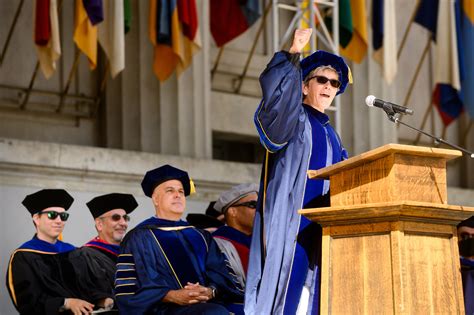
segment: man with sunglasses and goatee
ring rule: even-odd
[[[319,314],[319,289],[320,259],[322,232],[319,225],[298,214],[298,210],[304,208],[314,208],[329,205],[329,190],[330,184],[328,180],[307,180],[307,171],[320,169],[346,159],[348,156],[337,133],[330,123],[330,119],[326,112],[337,95],[342,94],[352,79],[351,70],[340,56],[321,50],[315,52],[300,61],[300,56],[311,37],[312,29],[299,29],[295,31],[292,44],[289,51],[277,51],[259,78],[263,97],[255,113],[254,120],[261,142],[267,150],[263,166],[259,196],[253,232],[246,286],[245,309],[246,314]]]
[[[125,235],[127,230],[130,219],[129,214],[137,208],[138,204],[132,194],[113,193],[99,196],[98,196],[89,201],[87,205],[94,219],[96,228],[98,235],[88,242],[82,247],[74,251],[69,254],[69,260],[71,267],[74,271],[78,287],[82,295],[87,297],[90,301],[100,300],[106,298],[103,304],[105,309],[111,309],[114,303],[113,301],[114,295],[113,290],[117,259],[120,249],[120,243]]]
[[[63,267],[60,259],[76,248],[72,245],[58,240],[69,216],[67,212],[74,199],[63,189],[45,189],[26,196],[22,203],[31,214],[36,233],[32,239],[22,245],[12,253],[7,272],[7,287],[11,298],[19,314],[58,314],[65,311],[70,311],[75,314],[89,314],[93,309],[94,305],[84,300],[76,298],[77,292],[68,284],[67,275],[62,273]]]
[[[257,202],[258,186],[255,184],[246,184],[248,183],[235,186],[220,195],[214,206],[215,210],[224,215],[226,225],[219,228],[212,234],[222,252],[225,254],[242,287],[245,287],[245,282],[248,265],[249,254],[252,230]]]

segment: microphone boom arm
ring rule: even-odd
[[[429,137],[435,140],[436,143],[441,143],[446,145],[450,147],[461,151],[465,154],[469,156],[474,159],[474,153],[467,150],[457,145],[451,143],[439,137],[437,137],[422,130],[405,123],[400,120],[395,114],[395,113],[391,107],[392,106],[387,106],[388,108],[387,109],[384,103],[384,108],[383,108],[387,115],[389,120],[396,124],[400,124],[405,126],[420,133]]]

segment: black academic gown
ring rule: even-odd
[[[182,307],[169,303],[161,302],[168,291],[181,289],[189,282],[194,283],[198,282],[204,286],[217,288],[217,296],[208,303],[202,303],[199,307],[223,307],[214,303],[222,304],[232,310],[232,303],[241,303],[243,299],[243,290],[237,283],[236,279],[230,275],[225,258],[219,250],[210,233],[194,228],[184,221],[169,221],[153,217],[140,224],[126,235],[121,245],[121,252],[118,258],[115,291],[120,313],[127,314],[192,314],[192,310],[187,311]],[[206,312],[205,314],[216,314],[220,312]]]
[[[97,238],[94,238],[82,247],[73,251],[68,254],[68,267],[75,275],[73,281],[75,281],[74,286],[77,287],[83,299],[95,304],[100,300],[107,298],[115,299],[113,292],[117,258],[119,251],[119,246],[107,243]]]
[[[59,241],[53,244],[40,240],[35,236],[33,239],[25,243],[19,248],[12,253],[9,263],[6,280],[7,287],[11,298],[17,310],[21,314],[43,315],[59,314],[59,310],[64,303],[65,298],[73,297],[77,294],[73,289],[66,285],[66,281],[67,275],[64,274],[61,265],[62,255],[67,253],[76,248],[72,245]]]

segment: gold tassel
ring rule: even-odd
[[[196,190],[195,185],[192,179],[190,179],[190,195],[196,193]]]
[[[63,235],[61,232],[58,237],[58,240],[62,241],[63,239]]]
[[[348,70],[348,76],[349,84],[353,84],[353,78],[351,70],[349,66],[347,66]]]

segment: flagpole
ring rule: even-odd
[[[24,0],[21,0],[18,6],[11,26],[8,33],[6,41],[2,50],[2,52],[0,56],[0,67],[2,64],[7,51],[13,32],[16,27],[17,22],[22,9],[23,3],[24,5]]]
[[[99,107],[100,99],[101,95],[105,90],[107,83],[108,74],[110,73],[110,62],[107,62],[101,82],[99,91],[93,103],[94,107],[90,112],[90,118],[93,118],[97,113]]]
[[[443,125],[442,136],[440,137],[445,138],[446,138],[447,127],[444,123]]]
[[[103,77],[102,78],[100,87],[99,94],[104,91],[107,83],[107,77],[110,72],[110,61],[106,63],[106,67],[104,71]]]
[[[474,120],[472,119],[471,119],[469,124],[466,129],[463,135],[463,143],[466,143],[468,134],[469,134],[469,132],[474,123]]]
[[[32,89],[38,72],[40,64],[38,60],[36,64],[31,78],[27,89],[26,94],[20,106],[20,110],[24,110],[31,94]]]
[[[224,46],[226,45],[221,46],[217,55],[216,60],[213,67],[211,71],[211,81],[214,77],[215,73],[217,70],[218,66],[220,62],[220,60],[224,50]]]
[[[250,51],[248,56],[242,73],[239,77],[239,82],[237,87],[235,91],[238,95],[239,94],[243,83],[243,80],[247,72],[253,55],[257,44],[258,39],[260,36],[264,28],[266,22],[266,18],[272,6],[272,2],[269,2],[263,14],[261,23],[254,40]]]
[[[79,61],[80,53],[79,49],[76,46],[75,52],[74,61],[70,71],[66,85],[63,91],[60,95],[60,102],[57,108],[56,107],[56,112],[61,112],[62,108],[63,108],[64,104],[65,95],[67,94],[74,75],[76,73]]]
[[[399,60],[406,41],[410,30],[415,18],[421,2],[419,1],[421,0],[417,0],[417,2],[414,10],[411,16],[407,27],[405,31],[404,35],[397,53],[397,60]]]

